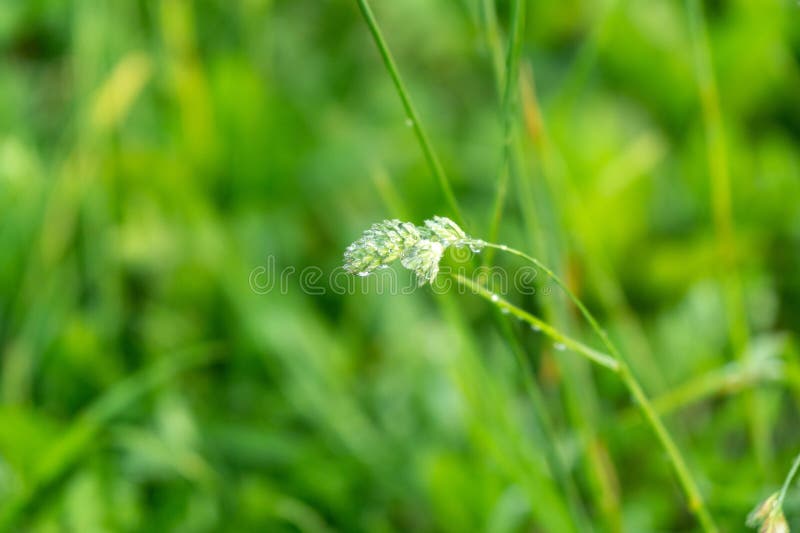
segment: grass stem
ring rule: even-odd
[[[711,204],[717,241],[717,250],[720,266],[719,275],[728,316],[728,332],[734,356],[741,360],[746,354],[750,336],[742,284],[737,268],[732,207],[732,190],[723,119],[718,90],[713,71],[713,64],[703,8],[700,0],[686,0],[695,69],[706,139],[706,151],[711,189]],[[763,397],[756,391],[747,391],[744,396],[750,434],[757,459],[763,471],[770,471],[772,454],[769,431],[760,413]]]
[[[515,118],[517,87],[521,47],[525,24],[525,0],[514,0],[512,8],[511,17],[509,43],[507,50],[502,100],[503,126],[503,150],[501,166],[498,176],[496,194],[489,231],[489,240],[494,241],[497,237],[507,194],[510,168],[510,163],[514,139],[513,134],[513,129]],[[489,264],[491,260],[491,253],[487,253],[484,257],[484,264]]]
[[[528,357],[519,340],[514,334],[510,323],[502,313],[497,313],[497,321],[514,355],[523,376],[522,382],[531,404],[538,428],[539,436],[537,445],[543,450],[554,478],[564,492],[566,502],[569,507],[572,519],[578,531],[589,532],[593,531],[586,509],[579,492],[566,466],[566,462],[557,448],[557,436],[553,421],[548,412],[546,402]]]
[[[800,454],[798,454],[795,459],[791,468],[785,479],[779,494],[777,502],[777,507],[782,507],[792,482],[797,473],[800,468]]]
[[[535,258],[525,253],[502,244],[486,243],[487,247],[494,248],[521,257],[543,271],[560,287],[579,310],[608,350],[610,355],[603,354],[602,358],[590,357],[590,359],[616,372],[630,393],[664,449],[688,499],[689,509],[696,517],[706,532],[716,532],[717,528],[707,508],[691,472],[683,456],[660,417],[655,410],[650,400],[629,368],[625,360],[584,304],[555,273]],[[496,305],[508,305],[505,301],[489,296]],[[606,358],[617,364],[608,364]],[[585,351],[578,351],[584,355],[589,356]],[[596,356],[598,352],[589,348]]]
[[[513,70],[513,75],[519,83],[524,65],[519,57],[515,57],[514,46],[521,44],[524,31],[524,22],[521,15],[510,23],[511,33],[508,50],[504,51],[500,40],[494,0],[481,0],[480,5],[482,32],[485,37],[493,69],[495,85],[502,114],[503,127],[508,126],[503,148],[494,212],[490,221],[491,233],[498,234],[510,177],[514,176],[519,189],[518,200],[528,233],[535,248],[544,240],[540,230],[541,220],[546,214],[537,212],[529,167],[519,130],[513,121],[515,110],[525,103],[521,83],[519,88],[512,88],[506,72]],[[595,421],[596,396],[590,375],[582,365],[583,361],[567,361],[561,367],[564,377],[567,413],[578,430],[581,446],[586,452],[586,477],[590,487],[589,493],[602,513],[609,531],[621,531],[622,517],[619,504],[617,477],[613,464],[602,456],[605,445],[597,432]],[[484,267],[492,263],[494,249],[487,249],[482,260]],[[552,317],[558,314],[558,309],[546,304],[543,313]],[[523,99],[519,101],[511,100],[512,96]],[[534,137],[535,144],[542,139]],[[497,236],[491,236],[490,240],[495,241]],[[523,106],[523,116],[528,119]],[[519,33],[514,34],[515,27]]]
[[[436,153],[422,124],[419,116],[412,102],[410,95],[403,82],[395,62],[367,0],[357,0],[360,10],[373,38],[395,87],[419,144],[423,152],[429,167],[439,184],[456,221],[464,227],[466,225],[449,179]]]
[[[459,283],[473,291],[480,296],[494,304],[501,310],[529,324],[535,330],[540,332],[555,342],[583,356],[597,364],[618,374],[620,365],[612,356],[598,351],[568,336],[534,315],[516,306],[472,280],[458,273],[455,278]]]

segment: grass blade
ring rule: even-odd
[[[357,0],[361,12],[367,24],[380,53],[386,68],[391,77],[409,120],[431,171],[437,179],[447,202],[457,222],[462,225],[466,225],[449,179],[444,170],[424,128],[412,102],[410,95],[403,82],[395,62],[367,0]]]
[[[511,30],[507,52],[502,101],[503,125],[503,152],[500,170],[498,174],[497,186],[492,217],[488,234],[490,241],[496,241],[507,194],[510,163],[514,139],[514,128],[517,94],[517,82],[519,69],[521,46],[525,24],[525,0],[515,0],[512,7],[511,24]],[[492,257],[491,250],[484,257],[484,264],[490,264]]]
[[[732,201],[732,190],[723,119],[718,90],[713,72],[713,65],[703,9],[699,0],[686,0],[695,69],[706,137],[706,151],[711,189],[714,224],[717,240],[717,251],[720,263],[719,277],[723,287],[723,296],[728,315],[728,333],[735,356],[740,360],[745,357],[750,340],[750,336],[742,284],[737,268]],[[759,414],[763,401],[756,391],[746,391],[744,397],[750,433],[757,459],[763,471],[769,472],[772,454],[769,431]]]

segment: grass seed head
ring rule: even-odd
[[[434,281],[439,271],[439,264],[446,247],[439,241],[425,239],[420,241],[402,258],[401,263],[404,267],[414,272],[420,286]]]
[[[431,219],[429,219],[424,222],[425,227],[434,238],[442,243],[446,246],[457,244],[465,241],[469,239],[465,233],[455,222],[448,218],[439,216],[435,216]]]
[[[472,251],[477,252],[486,244],[482,241],[471,238],[454,222],[447,217],[436,216],[424,222],[424,226],[418,227],[411,223],[393,219],[374,224],[356,241],[347,248],[344,255],[344,267],[347,272],[364,277],[379,268],[383,268],[399,258],[404,267],[414,272],[420,286],[434,281],[439,271],[439,264],[446,249],[451,246],[458,247],[469,246]]]
[[[790,530],[784,514],[779,502],[779,493],[775,492],[759,504],[748,516],[746,521],[746,525],[754,528],[758,527],[759,533],[789,533]]]
[[[374,224],[364,232],[361,238],[353,243],[344,252],[344,268],[348,273],[366,276],[376,269],[387,265],[400,258],[421,239],[419,231],[413,224],[393,219]]]

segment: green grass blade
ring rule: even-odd
[[[589,491],[606,518],[610,529],[614,531],[620,530],[622,519],[613,465],[600,455],[604,444],[595,427],[596,411],[596,397],[590,376],[581,361],[565,361],[560,364],[565,377],[564,383],[567,396],[570,416],[579,430],[587,458],[586,475],[592,487]],[[544,237],[538,230],[537,222],[540,218],[534,205],[529,174],[518,129],[512,128],[504,140],[505,145],[499,178],[501,186],[498,190],[495,212],[491,223],[496,225],[495,232],[499,229],[509,173],[513,171],[520,189],[519,203],[532,244],[538,248],[537,243],[544,242]],[[509,78],[504,75],[503,52],[499,38],[493,0],[482,0],[481,5],[483,30],[491,56],[496,85],[501,104],[512,101],[503,97],[507,94],[504,88],[517,92],[515,88],[508,84]],[[543,137],[533,136],[540,157],[543,152]],[[483,257],[484,264],[490,264],[494,251],[489,248]],[[544,304],[551,317],[556,315],[554,307],[548,303]],[[521,66],[518,58],[508,65],[518,70]],[[503,119],[512,119],[515,114],[508,110],[503,115]],[[515,77],[519,79],[519,72],[515,72]],[[507,55],[511,58],[512,47]],[[512,29],[519,25],[512,23]],[[541,116],[537,121],[541,126]]]
[[[693,56],[706,137],[706,151],[711,188],[711,200],[720,266],[719,277],[723,287],[723,295],[728,315],[728,332],[734,355],[741,360],[746,354],[750,339],[750,335],[742,284],[737,265],[732,199],[732,190],[722,110],[713,70],[713,63],[702,4],[697,0],[686,0],[686,9],[688,14]],[[747,391],[744,396],[750,433],[757,459],[764,473],[771,470],[772,451],[770,441],[770,431],[759,414],[764,399],[755,391]]]
[[[449,207],[453,211],[454,217],[459,224],[466,226],[463,216],[449,179],[436,153],[422,124],[419,116],[412,102],[410,95],[403,82],[395,62],[367,0],[357,0],[361,12],[367,24],[387,70],[391,77],[416,137],[432,173],[438,181]]]
[[[598,351],[568,336],[541,319],[512,304],[503,298],[461,274],[455,275],[456,281],[473,291],[478,295],[494,304],[500,309],[525,322],[548,337],[555,342],[583,356],[597,364],[615,372],[619,371],[619,363],[612,356]]]
[[[790,470],[785,479],[779,494],[777,506],[782,506],[792,482],[800,468],[800,454],[798,454],[794,461]]]
[[[546,273],[564,292],[578,309],[609,351],[612,357],[618,364],[618,374],[628,389],[666,452],[687,497],[689,508],[695,515],[705,531],[714,533],[717,529],[686,461],[660,417],[655,410],[650,400],[629,368],[623,357],[593,316],[583,303],[569,288],[560,277],[534,257],[504,245],[486,243],[486,246],[495,248],[523,258]]]
[[[515,0],[512,7],[511,24],[511,30],[506,59],[502,101],[503,127],[503,149],[501,165],[497,180],[496,193],[488,235],[490,241],[496,241],[501,222],[507,194],[510,168],[514,139],[514,125],[516,118],[517,85],[521,48],[525,25],[525,0]],[[491,264],[492,254],[490,250],[484,257],[484,264]]]

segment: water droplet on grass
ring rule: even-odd
[[[499,296],[496,294],[492,294],[491,297],[491,301],[494,302],[498,302],[499,300]]]
[[[539,325],[535,324],[531,324],[530,329],[535,332],[539,332],[541,331],[541,327]]]
[[[566,349],[566,346],[562,343],[558,343],[558,342],[553,344],[554,349],[559,350],[557,351],[562,351]]]
[[[471,240],[467,242],[468,246],[473,253],[480,253],[483,249],[486,243],[484,241],[480,240]]]
[[[501,309],[501,313],[506,314],[507,314],[511,311],[508,308],[504,307],[502,308]]]
[[[410,128],[413,127],[414,123],[414,122],[411,118],[407,118],[405,121],[405,125]]]

